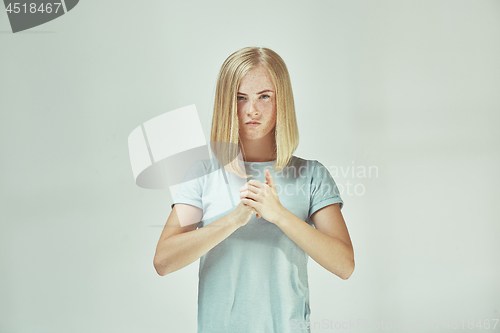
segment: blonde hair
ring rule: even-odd
[[[299,142],[299,135],[297,123],[291,82],[287,68],[281,57],[275,52],[267,48],[257,47],[246,47],[231,54],[224,62],[220,70],[216,88],[212,122],[210,139],[213,151],[220,163],[230,171],[240,175],[244,175],[237,162],[238,148],[244,153],[239,134],[239,126],[237,112],[237,94],[242,78],[252,69],[262,65],[268,72],[276,89],[276,97],[277,117],[275,131],[275,143],[276,161],[273,167],[276,172],[281,171],[288,163],[293,153],[297,149]]]

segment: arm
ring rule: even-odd
[[[338,204],[329,205],[318,210],[310,216],[316,228],[306,223],[281,205],[271,173],[266,169],[264,174],[268,183],[264,184],[256,180],[251,180],[240,189],[240,197],[243,203],[252,207],[266,220],[277,225],[282,231],[312,258],[327,270],[344,279],[349,279],[354,269],[354,255],[350,237]]]
[[[168,218],[157,245],[153,263],[157,273],[161,276],[174,272],[190,264],[198,259],[230,235],[240,227],[246,224],[255,211],[241,203],[232,212],[202,228],[196,229],[202,216],[202,210],[197,207],[185,204],[175,204]],[[190,222],[183,226],[179,221],[177,210],[177,205],[182,207],[183,218],[189,216]]]
[[[283,212],[277,220],[273,221],[283,232],[299,246],[312,258],[324,268],[343,279],[348,279],[351,275],[355,266],[353,249],[349,234],[338,204],[334,204],[322,208],[317,211],[311,216],[311,220],[315,223],[316,229],[303,221],[288,210],[284,208]]]

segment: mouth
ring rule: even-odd
[[[245,123],[248,125],[258,125],[261,123],[259,122],[254,121],[250,121]]]

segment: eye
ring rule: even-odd
[[[243,100],[246,98],[242,96],[237,96],[237,100]]]
[[[261,97],[265,99],[270,98],[270,96],[268,95],[262,95]]]

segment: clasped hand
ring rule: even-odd
[[[246,205],[254,209],[257,213],[256,217],[258,218],[262,217],[271,223],[275,223],[285,208],[282,205],[279,200],[278,193],[272,177],[269,170],[267,168],[265,171],[266,184],[256,180],[249,180],[244,186],[240,188],[240,200]]]

